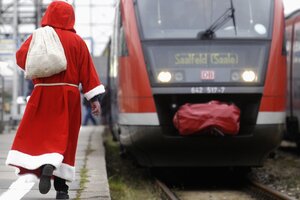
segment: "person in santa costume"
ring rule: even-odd
[[[75,18],[73,7],[69,3],[62,1],[53,1],[48,7],[41,21],[41,26],[51,26],[58,35],[63,46],[67,62],[67,69],[64,71],[46,78],[39,78],[33,79],[34,87],[32,94],[28,102],[22,119],[20,123],[11,148],[7,157],[6,164],[17,168],[17,175],[34,174],[40,179],[39,184],[39,189],[42,194],[47,194],[51,187],[51,178],[54,178],[54,186],[57,192],[56,199],[68,199],[68,187],[65,181],[73,181],[75,177],[75,157],[79,131],[81,124],[81,102],[79,84],[81,84],[83,93],[85,98],[90,101],[93,114],[100,114],[101,109],[98,100],[99,94],[106,92],[99,79],[87,47],[85,43],[81,37],[77,35],[74,28]],[[18,66],[25,70],[26,57],[32,37],[31,35],[22,45],[16,54],[16,59]]]

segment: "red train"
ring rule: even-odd
[[[287,92],[288,90],[287,101],[287,112],[286,125],[287,131],[285,135],[285,139],[293,141],[297,143],[298,149],[300,153],[300,134],[299,130],[300,110],[300,10],[297,10],[286,17],[286,29],[287,47],[288,57],[287,55],[288,70],[287,77],[288,81]]]
[[[120,142],[123,148],[137,159],[138,163],[145,166],[261,166],[268,154],[280,144],[285,120],[286,90],[286,61],[284,37],[285,23],[282,0],[248,0],[244,1],[232,0],[183,0],[179,1],[169,0],[121,0],[117,6],[116,19],[111,44],[108,90],[110,95],[109,122],[113,134]],[[233,103],[240,109],[240,126],[239,133],[234,136],[219,136],[203,134],[197,134],[190,136],[181,136],[172,121],[174,115],[181,106],[187,103],[205,103],[212,100]]]

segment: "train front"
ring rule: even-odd
[[[127,58],[121,58],[120,63],[127,63],[120,71],[120,89],[119,93],[120,109],[119,121],[121,129],[120,141],[125,148],[135,156],[141,165],[150,166],[261,166],[264,160],[271,151],[278,146],[281,140],[281,128],[284,122],[285,96],[285,82],[286,72],[283,36],[284,27],[282,2],[278,0],[232,0],[183,0],[179,1],[169,0],[146,0],[126,1],[122,0],[122,8],[123,24],[128,50]],[[234,136],[209,135],[200,133],[189,136],[181,136],[173,123],[174,115],[180,107],[185,104],[207,103],[212,100],[217,100],[222,102],[235,104],[240,110],[240,128],[238,134]],[[150,90],[150,96],[146,91]]]

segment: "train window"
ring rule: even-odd
[[[295,26],[294,35],[293,52],[293,68],[298,68],[296,69],[300,70],[300,23],[296,23]],[[298,74],[300,74],[299,72]]]
[[[282,55],[287,56],[288,55],[287,46],[287,38],[286,33],[284,33],[283,38],[282,51]]]
[[[249,38],[253,37],[258,38],[266,38],[270,36],[271,21],[272,0],[247,0],[243,1],[237,0],[232,0],[232,5],[230,0],[182,0],[178,1],[170,0],[138,0],[136,6],[137,4],[138,17],[140,22],[142,34],[142,38],[146,39],[191,38],[197,37],[198,33],[206,30],[217,21],[220,17],[225,16],[227,10],[233,7],[235,10],[235,27],[232,19],[228,19],[216,30],[215,31],[216,38],[231,38],[235,37],[244,38]]]
[[[293,99],[298,102],[300,101],[300,62],[300,22],[299,22],[295,24],[293,50],[293,59],[292,70],[293,88]]]
[[[287,63],[289,67],[288,66],[288,70],[290,67],[291,57],[292,43],[291,45],[292,35],[292,26],[290,26],[286,28],[286,42],[287,58]]]
[[[123,26],[121,26],[120,31],[120,35],[119,33],[120,39],[119,37],[120,42],[119,43],[120,47],[119,48],[120,50],[119,55],[122,56],[126,56],[130,55],[128,53],[128,49],[126,41],[125,34]]]

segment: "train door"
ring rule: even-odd
[[[288,55],[287,59],[288,67],[288,78],[289,82],[287,90],[288,91],[287,112],[287,130],[286,139],[296,141],[299,151],[300,149],[300,134],[299,130],[300,108],[300,19],[291,25],[288,25],[286,29]]]
[[[118,64],[119,66],[118,58],[119,54],[118,50],[120,26],[120,13],[119,2],[116,6],[115,19],[113,29],[113,33],[110,45],[110,56],[109,60],[108,79],[108,83],[107,92],[109,93],[108,104],[108,117],[107,115],[108,124],[114,140],[118,140],[119,134],[119,128],[117,124],[118,122],[118,114],[119,112],[117,99],[118,87]]]

